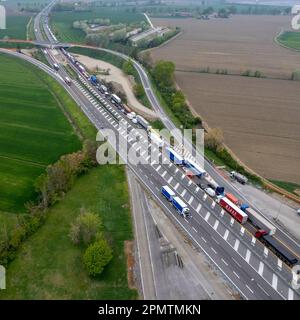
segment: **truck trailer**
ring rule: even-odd
[[[205,170],[201,168],[198,164],[191,160],[186,160],[186,166],[192,173],[200,178],[201,178],[207,175]]]
[[[234,195],[230,193],[226,193],[225,196],[227,198],[233,203],[236,205],[238,205],[239,201],[238,200]]]
[[[119,98],[116,94],[112,94],[111,97],[111,101],[115,104],[120,105],[122,102],[121,98]]]
[[[274,235],[276,231],[276,227],[266,219],[259,213],[257,212],[252,208],[247,205],[244,205],[240,208],[248,215],[248,219],[257,229],[261,229],[264,230],[270,235]]]
[[[147,130],[149,126],[149,122],[142,117],[143,116],[137,115],[136,118],[138,122],[141,126]]]
[[[179,213],[181,215],[184,217],[189,217],[190,215],[188,206],[178,197],[177,196],[172,198],[172,203],[175,208]]]
[[[169,187],[167,186],[163,186],[161,189],[162,194],[167,198],[167,200],[171,202],[173,198],[175,195],[174,191]]]
[[[90,78],[91,83],[94,85],[96,85],[98,82],[98,80],[96,76],[94,75],[93,74]]]
[[[235,179],[242,184],[246,184],[248,181],[247,177],[246,177],[243,175],[237,172],[233,171],[230,174],[231,178]]]
[[[166,151],[168,155],[170,160],[176,164],[179,165],[184,165],[185,163],[185,161],[183,157],[176,152],[175,152],[172,148],[168,147],[167,146]]]
[[[255,237],[259,239],[275,254],[286,263],[290,266],[292,267],[298,263],[298,260],[291,252],[272,236],[267,234],[268,233],[264,230],[259,230],[255,233]]]
[[[225,209],[229,214],[239,222],[242,224],[243,224],[247,221],[248,217],[246,213],[244,212],[237,206],[227,198],[225,197],[223,197],[219,199],[219,203],[221,207]]]

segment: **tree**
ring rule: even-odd
[[[129,61],[125,61],[122,66],[122,68],[123,72],[129,75],[134,75],[135,70],[133,64],[131,60],[127,60]]]
[[[203,10],[202,14],[205,15],[209,15],[213,13],[214,11],[213,6],[212,8],[211,6]]]
[[[219,151],[223,148],[223,144],[224,140],[222,129],[218,128],[213,128],[208,131],[205,136],[205,146],[210,149],[214,151]]]
[[[99,240],[89,246],[86,250],[83,257],[83,262],[86,268],[89,275],[92,276],[100,275],[103,271],[105,266],[110,262],[113,256],[112,251],[106,240]]]
[[[175,70],[175,65],[173,62],[169,61],[165,61],[161,60],[156,63],[153,72],[154,79],[156,80],[157,84],[160,88],[169,87],[173,85],[174,74]]]
[[[74,244],[78,244],[82,243],[86,245],[90,244],[93,241],[97,238],[102,231],[103,227],[101,218],[96,214],[87,211],[83,211],[77,218],[75,222],[71,226],[70,233],[70,237],[71,239]]]

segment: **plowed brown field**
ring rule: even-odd
[[[283,80],[249,78],[245,77],[202,74],[186,72],[177,72],[177,81],[179,85],[186,94],[192,106],[211,127],[222,127],[226,143],[245,164],[267,178],[300,183],[300,91],[299,82]]]
[[[214,19],[207,21],[202,21],[194,19],[153,19],[155,24],[160,25],[180,26],[184,32],[178,38],[159,48],[151,50],[155,60],[161,59],[174,61],[176,65],[176,81],[186,95],[191,105],[207,123],[211,127],[219,126],[223,129],[226,143],[243,162],[266,178],[300,183],[300,82],[295,82],[288,80],[248,78],[249,77],[196,73],[201,68],[226,69],[231,73],[239,74],[247,69],[260,71],[268,77],[288,79],[293,71],[300,68],[300,54],[281,47],[272,40],[282,27],[290,25],[290,17],[278,16],[235,16],[229,19]]]
[[[155,25],[180,26],[184,33],[166,45],[151,51],[155,60],[159,59],[170,60],[174,61],[179,70],[193,70],[209,67],[213,70],[220,69],[227,69],[229,73],[241,73],[248,69],[254,71],[259,70],[265,75],[273,77],[279,77],[290,78],[292,72],[300,68],[300,62],[299,53],[287,50],[274,43],[273,39],[280,31],[282,27],[289,27],[291,18],[287,16],[234,16],[229,19],[213,19],[206,21],[191,19],[152,19]]]

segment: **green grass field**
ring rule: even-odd
[[[109,18],[112,24],[123,23],[130,23],[144,21],[145,19],[142,13],[138,12],[137,13],[127,12],[125,7],[112,8],[104,7],[101,8],[96,8],[92,11],[86,12],[53,12],[52,15],[51,23],[56,34],[61,41],[82,43],[84,42],[85,34],[82,30],[77,29],[73,29],[73,22],[80,20],[86,20],[98,18]]]
[[[285,32],[278,37],[278,41],[285,46],[289,47],[290,48],[300,50],[300,32],[295,32],[289,31],[291,32]]]
[[[7,271],[7,289],[0,291],[0,299],[133,299],[137,298],[137,292],[128,288],[127,280],[126,263],[124,252],[124,241],[132,239],[132,230],[128,199],[128,190],[123,167],[105,165],[92,170],[87,174],[78,179],[71,191],[67,194],[64,200],[50,209],[48,217],[44,226],[23,245],[16,259],[10,265]],[[113,259],[105,269],[102,275],[96,279],[92,279],[87,276],[82,263],[82,257],[83,249],[72,244],[68,235],[71,224],[78,215],[81,207],[88,209],[100,215],[103,220],[107,236],[113,248]]]
[[[54,162],[63,154],[69,153],[79,149],[81,144],[71,125],[65,117],[56,98],[49,90],[47,82],[47,77],[34,67],[20,60],[1,54],[0,59],[1,70],[0,77],[0,160],[0,211],[20,213],[24,211],[24,203],[35,198],[33,182],[45,169],[47,165]]]
[[[7,16],[6,25],[6,29],[2,30],[0,30],[0,39],[3,39],[4,37],[8,37],[12,39],[19,39],[26,40],[26,27],[30,19],[30,16]]]

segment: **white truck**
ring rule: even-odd
[[[177,211],[178,211],[180,215],[186,218],[190,217],[190,211],[188,207],[179,197],[175,195],[175,193],[170,187],[166,186],[162,186],[161,191],[161,192],[166,198],[169,202],[172,202],[172,204]]]
[[[149,127],[149,122],[142,117],[143,116],[137,115],[136,117],[137,121],[143,128],[147,130]]]
[[[247,177],[246,177],[243,175],[235,171],[232,171],[230,174],[231,178],[235,179],[236,180],[240,183],[242,184],[246,184],[248,181]]]
[[[266,233],[270,235],[274,235],[276,231],[276,227],[270,222],[266,219],[259,213],[254,210],[253,208],[249,207],[246,205],[242,206],[241,205],[241,209],[248,215],[248,220],[250,220],[253,225],[259,229],[266,231]]]

